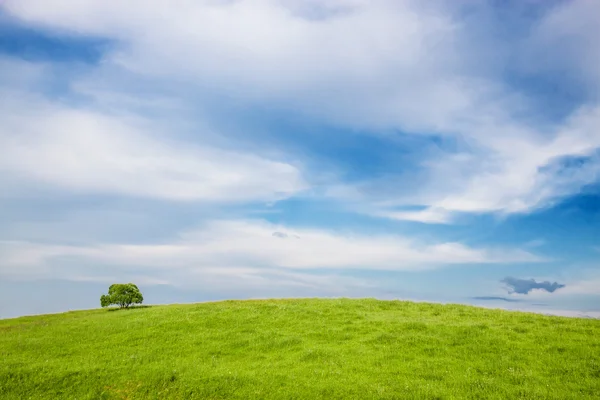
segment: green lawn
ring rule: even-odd
[[[563,318],[462,306],[389,301],[336,299],[332,300],[297,300],[233,301],[188,305],[156,306],[119,311],[97,310],[0,320],[0,399],[138,399],[439,399],[600,399],[600,320]]]

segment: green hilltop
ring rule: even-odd
[[[103,309],[0,320],[0,399],[406,399],[600,399],[600,320],[557,317],[463,306],[362,299],[294,299],[288,300],[231,301],[185,305],[155,306],[112,311]]]

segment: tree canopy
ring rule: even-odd
[[[100,299],[101,305],[103,308],[111,305],[117,305],[121,308],[129,308],[133,304],[141,304],[143,301],[143,297],[137,286],[131,282],[126,284],[112,284],[109,288],[108,295],[102,295]]]

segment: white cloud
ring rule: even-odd
[[[424,223],[450,223],[452,220],[452,214],[443,209],[427,208],[427,209],[415,211],[394,211],[374,213],[374,215],[391,219],[399,220],[423,222]]]
[[[581,108],[553,132],[543,135],[533,130],[520,127],[487,127],[485,135],[473,136],[472,140],[477,146],[470,154],[448,155],[425,161],[428,171],[427,180],[418,175],[412,183],[410,176],[406,182],[382,182],[361,193],[361,185],[331,194],[343,198],[346,194],[354,203],[362,204],[357,210],[380,216],[429,223],[450,223],[455,213],[486,213],[491,212],[503,214],[525,213],[545,207],[562,197],[578,193],[584,186],[600,181],[600,106]],[[394,211],[389,207],[401,207],[411,205],[427,205],[425,209],[417,211]],[[568,159],[581,157],[582,161],[569,165]],[[410,190],[397,191],[398,186]]]
[[[567,284],[562,293],[562,294],[567,295],[593,295],[600,296],[600,278],[596,278],[594,279],[575,281]]]
[[[289,196],[308,187],[298,168],[285,162],[272,160],[253,154],[221,149],[207,145],[178,141],[157,121],[125,114],[113,115],[57,103],[53,103],[17,92],[6,95],[0,102],[0,177],[5,183],[5,196],[22,189],[27,183],[55,186],[73,192],[126,195],[174,200],[186,200],[219,202],[270,201]]]
[[[537,111],[522,93],[508,86],[490,65],[487,49],[495,47],[493,34],[482,39],[454,7],[443,3],[341,0],[316,3],[278,0],[222,2],[184,0],[174,5],[168,0],[113,2],[98,0],[5,0],[4,9],[24,20],[73,32],[111,37],[119,41],[115,51],[105,56],[104,65],[117,65],[134,73],[168,82],[182,82],[208,93],[226,94],[256,104],[276,104],[338,124],[369,129],[392,128],[419,134],[432,132],[458,137],[470,145],[460,152],[421,161],[427,180],[411,185],[417,193],[389,189],[390,182],[383,182],[375,195],[362,193],[360,209],[370,214],[430,223],[449,223],[453,213],[526,213],[546,206],[562,196],[575,194],[584,186],[599,180],[600,163],[594,152],[600,147],[599,108],[595,102],[580,107],[566,120],[539,128],[535,116],[520,118]],[[501,55],[500,65],[519,60],[519,69],[532,73],[557,70],[578,76],[593,89],[599,86],[598,20],[597,3],[581,0],[547,8],[547,14],[514,47],[514,52]],[[208,181],[206,194],[188,184],[175,184],[170,176],[163,187],[183,198],[230,196]],[[274,190],[291,193],[303,186],[288,165],[277,165]],[[574,156],[592,157],[584,166],[565,169],[557,160]],[[390,210],[407,205],[425,206],[425,211],[414,212]],[[171,174],[180,176],[193,162],[182,162]],[[272,170],[266,163],[247,161],[259,170]],[[378,205],[383,199],[395,207],[387,208]],[[282,181],[298,182],[285,186]]]
[[[496,84],[463,74],[466,65],[475,60],[459,42],[462,26],[437,5],[425,7],[416,2],[375,1],[371,2],[339,1],[323,4],[311,3],[317,11],[330,17],[318,20],[306,17],[306,7],[299,11],[297,2],[274,0],[223,2],[184,1],[175,6],[166,0],[120,2],[61,0],[5,1],[5,8],[16,16],[35,22],[76,32],[115,38],[124,45],[117,52],[107,55],[105,62],[120,65],[139,74],[195,85],[205,91],[215,91],[259,102],[284,102],[287,106],[334,121],[369,127],[402,127],[408,129],[446,131],[467,119],[478,119],[475,115],[467,116],[473,106],[499,102]]]
[[[472,248],[455,242],[437,243],[421,243],[404,237],[391,235],[370,236],[310,229],[292,229],[257,220],[210,221],[197,230],[180,235],[179,239],[169,243],[136,245],[128,244],[107,244],[92,246],[71,246],[24,242],[0,242],[3,262],[1,274],[6,275],[35,275],[51,268],[52,262],[63,263],[65,259],[81,260],[76,274],[84,274],[87,264],[93,270],[95,265],[111,266],[125,270],[129,268],[143,268],[145,275],[160,278],[166,274],[186,279],[195,271],[243,266],[249,268],[268,270],[273,268],[313,270],[327,268],[340,269],[389,270],[397,271],[430,269],[455,264],[490,264],[544,261],[539,257],[521,249],[490,248]],[[286,233],[290,237],[286,240],[273,236],[274,232]],[[53,274],[60,274],[60,268],[53,268]],[[72,270],[67,269],[64,273],[73,274]]]
[[[479,156],[481,158],[465,161],[478,167],[463,176],[463,185],[454,193],[446,193],[445,197],[433,203],[432,206],[451,211],[465,211],[484,212],[495,211],[507,213],[524,212],[543,207],[560,196],[576,193],[581,187],[599,180],[600,162],[595,153],[600,146],[600,107],[585,109],[576,114],[548,138],[535,137],[532,133],[521,138],[504,136],[503,132],[495,131],[496,136],[487,140],[493,151]],[[590,157],[583,166],[575,168],[567,168],[560,163],[562,157]],[[439,166],[441,179],[447,176],[441,169],[452,172],[453,163],[446,163],[442,160]]]
[[[565,288],[562,289],[562,295],[569,296],[600,296],[600,267],[596,262],[596,265],[592,264],[583,269],[578,273],[570,273],[571,276],[565,279]]]
[[[531,73],[548,72],[567,74],[569,79],[577,81],[587,90],[589,95],[598,101],[600,89],[600,48],[597,44],[600,39],[600,32],[597,27],[600,23],[600,3],[596,1],[581,0],[564,2],[555,7],[534,29],[526,44],[524,58]]]

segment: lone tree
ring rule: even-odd
[[[143,297],[137,286],[131,282],[126,284],[112,284],[109,288],[108,295],[102,295],[100,299],[101,305],[103,308],[111,305],[117,305],[121,308],[129,308],[133,304],[141,304],[143,301]]]

